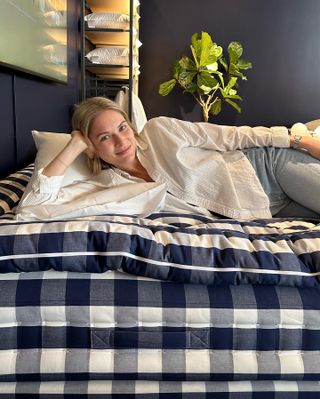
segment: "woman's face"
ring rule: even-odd
[[[123,116],[119,112],[111,110],[105,110],[93,122],[90,130],[89,137],[95,148],[97,155],[104,161],[120,169],[128,169],[134,163],[136,155],[136,142],[133,130],[130,127]]]

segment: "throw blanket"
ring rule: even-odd
[[[99,273],[109,270],[120,270],[131,274],[186,283],[222,285],[253,284],[304,286],[317,286],[320,273],[320,220],[290,220],[274,219],[243,222],[227,219],[214,219],[199,215],[167,213],[157,213],[145,218],[120,215],[111,215],[54,221],[40,221],[32,222],[4,219],[0,220],[0,269],[1,273],[39,271],[50,270]]]

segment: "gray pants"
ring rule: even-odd
[[[306,217],[320,217],[320,161],[310,156],[306,151],[293,149],[268,147],[266,148],[252,148],[242,150],[249,160],[254,168],[264,190],[268,196],[270,201],[270,209],[273,216]]]

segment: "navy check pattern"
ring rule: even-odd
[[[320,394],[319,382],[305,381],[297,382],[285,381],[227,382],[169,382],[137,381],[94,381],[86,382],[72,381],[62,382],[56,381],[54,382],[24,382],[0,384],[0,399],[7,399],[25,398],[54,399],[68,398],[76,399],[180,399],[299,399],[318,399]]]
[[[0,227],[0,398],[29,397],[125,398],[161,398],[170,399],[221,398],[306,399],[319,397],[320,364],[320,293],[319,289],[320,261],[320,220],[277,219],[242,222],[234,220],[208,218],[200,215],[172,214],[155,214],[145,219],[121,215],[109,215],[60,221],[18,222],[13,217],[17,199],[3,206]],[[32,173],[26,172],[26,182]],[[23,186],[16,197],[22,196]]]
[[[144,219],[131,216],[110,215],[55,221],[20,222],[13,220],[0,219],[0,273],[42,271],[52,269],[60,271],[100,273],[109,270],[121,270],[130,274],[184,283],[204,284],[216,286],[246,284],[318,287],[320,272],[320,220],[288,220],[276,219],[241,222],[234,220],[223,219],[218,220],[190,214],[164,214],[160,213]]]
[[[106,272],[101,274],[58,272],[52,270],[47,272],[16,273],[3,274],[0,283],[1,300],[0,315],[0,382],[63,381],[191,381],[257,381],[315,382],[320,380],[320,292],[318,288],[244,285],[219,287],[176,283],[133,276],[119,272]]]

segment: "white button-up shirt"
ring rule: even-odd
[[[161,183],[165,183],[169,192],[175,196],[187,202],[210,210],[228,217],[242,219],[271,217],[269,206],[269,201],[249,160],[239,149],[254,147],[272,146],[277,147],[289,147],[290,143],[287,128],[282,126],[268,128],[243,126],[239,127],[218,125],[207,123],[193,123],[166,117],[160,117],[151,120],[146,124],[142,132],[138,137],[138,155],[141,162],[153,180]]]

